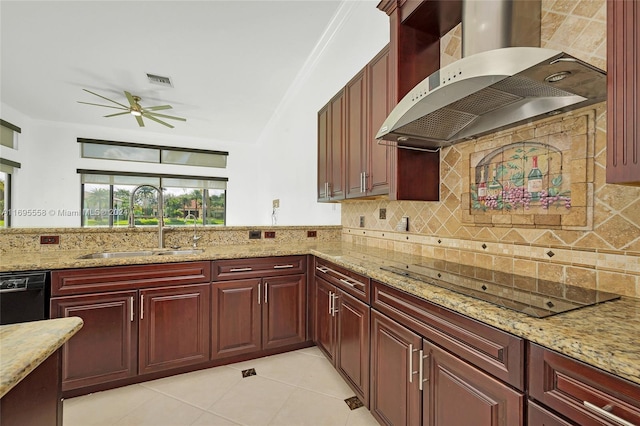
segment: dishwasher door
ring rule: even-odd
[[[0,273],[0,325],[11,324],[30,321],[43,320],[48,318],[48,295],[50,279],[50,271],[36,271],[34,272],[20,272]]]

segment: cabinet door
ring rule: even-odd
[[[346,106],[345,125],[346,142],[345,157],[346,180],[345,184],[346,198],[354,198],[366,195],[366,183],[364,178],[366,173],[366,149],[367,127],[367,94],[366,73],[362,69],[347,85],[345,89]]]
[[[330,131],[329,137],[330,151],[330,159],[328,164],[329,186],[329,200],[335,200],[344,199],[344,181],[343,174],[344,170],[343,157],[345,136],[344,121],[344,116],[345,100],[344,91],[342,91],[330,101],[330,121],[329,125]]]
[[[389,194],[390,185],[393,147],[378,143],[375,136],[392,109],[389,50],[388,46],[372,60],[368,67],[368,109],[369,125],[366,142],[367,162],[366,186],[368,195],[382,195]]]
[[[524,396],[520,393],[451,354],[425,340],[423,344],[425,358],[422,367],[424,384],[423,399],[423,424],[435,426],[444,425],[505,426],[524,425]]]
[[[306,275],[294,275],[292,276],[274,277],[263,280],[262,328],[263,343],[262,348],[268,349],[306,341]]]
[[[640,89],[640,72],[638,68],[638,56],[640,52],[640,6],[637,1],[629,1],[607,0],[607,77],[608,81],[607,114],[607,183],[616,183],[640,185],[640,158],[637,153],[640,148],[640,101],[637,94]]]
[[[137,298],[137,291],[127,291],[125,292],[101,293],[90,295],[60,297],[51,299],[51,318],[58,318],[76,316],[82,318],[84,325],[62,348],[62,390],[65,391],[134,376],[137,372],[137,344],[138,324],[135,312],[135,305]]]
[[[210,284],[200,285],[177,286],[140,290],[140,297],[139,368],[140,374],[164,370],[209,361],[209,328]]]
[[[211,358],[215,359],[258,351],[261,344],[261,278],[216,282],[212,284],[212,300],[211,309],[212,327]]]
[[[376,311],[372,309],[371,316],[371,370],[370,411],[379,423],[385,425],[419,425],[421,420],[421,397],[415,373],[418,367],[416,355],[422,344],[421,337]]]
[[[329,139],[330,131],[329,127],[330,119],[329,114],[330,104],[328,104],[318,112],[318,153],[317,176],[317,197],[318,201],[328,201],[329,197],[328,188],[328,183],[330,178],[328,173],[330,160],[330,148]]]
[[[368,407],[369,401],[369,356],[370,346],[369,342],[370,332],[369,328],[370,318],[370,307],[362,302],[341,291],[336,302],[337,310],[337,352],[335,364],[336,368],[349,383],[363,403]]]
[[[333,295],[335,295],[336,290],[335,286],[331,285],[321,278],[315,277],[314,294],[314,309],[316,317],[314,323],[314,339],[316,344],[325,354],[332,363],[335,363],[335,325],[333,309]]]

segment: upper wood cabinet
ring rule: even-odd
[[[317,195],[318,201],[336,201],[344,198],[344,169],[343,165],[344,149],[344,117],[345,99],[344,90],[341,90],[328,104],[319,111],[318,116],[318,184]]]
[[[640,87],[640,72],[638,68],[638,58],[640,54],[640,2],[633,1],[608,0],[607,7],[607,110],[607,183],[640,185],[640,98],[638,94]]]
[[[345,157],[346,179],[346,198],[354,198],[384,195],[389,194],[391,175],[391,147],[384,144],[379,144],[375,138],[377,132],[391,110],[391,96],[389,74],[389,50],[387,46],[360,72],[348,83],[345,89],[346,99],[346,115],[345,122],[346,132]]]

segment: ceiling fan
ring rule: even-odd
[[[133,95],[127,91],[123,91],[130,105],[126,105],[108,98],[97,93],[84,89],[83,90],[119,106],[97,104],[93,103],[78,101],[79,103],[96,106],[118,109],[125,111],[107,115],[103,117],[112,117],[129,114],[133,115],[136,119],[139,126],[144,127],[143,117],[154,121],[170,128],[174,128],[174,126],[164,121],[159,118],[186,121],[185,118],[163,114],[155,112],[161,110],[171,109],[172,105],[165,105],[144,107],[140,105],[141,97]]]

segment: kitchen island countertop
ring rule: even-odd
[[[8,393],[11,389],[28,375],[75,334],[83,325],[82,319],[74,317],[20,323],[0,326],[0,398]]]
[[[89,251],[81,250],[12,254],[0,256],[0,271],[56,269],[192,261],[311,254],[339,265],[474,319],[591,365],[640,385],[640,299],[624,297],[617,300],[598,304],[540,319],[439,287],[381,270],[381,266],[401,266],[419,263],[423,257],[390,250],[338,242],[319,243],[252,244],[222,245],[204,248],[202,253],[183,256],[148,256],[102,259],[77,259]]]

